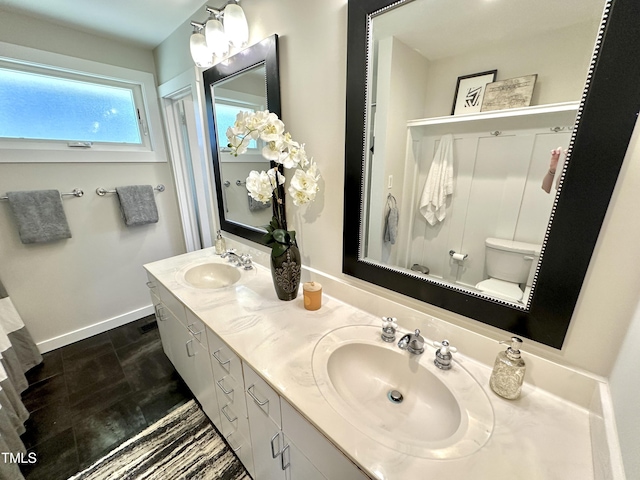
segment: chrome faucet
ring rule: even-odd
[[[252,259],[251,255],[247,254],[243,254],[239,255],[236,253],[234,249],[229,249],[221,255],[221,258],[228,258],[228,262],[235,262],[236,266],[242,267],[246,270],[249,270],[253,268]]]
[[[424,346],[425,340],[420,334],[420,330],[417,328],[413,334],[407,334],[402,337],[398,343],[398,348],[408,350],[410,353],[418,355],[424,353]]]

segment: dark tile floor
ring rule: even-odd
[[[109,331],[44,354],[44,362],[28,372],[29,388],[22,395],[23,401],[30,413],[22,439],[29,452],[36,452],[37,463],[20,465],[26,480],[44,479],[49,480],[65,479],[82,470],[127,439],[133,436],[178,406],[194,397],[164,354],[154,316],[150,316]]]

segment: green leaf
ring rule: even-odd
[[[295,235],[296,237],[296,232],[292,230],[288,232],[290,236],[290,243],[291,245],[295,245],[296,244],[296,240]]]
[[[281,244],[288,245],[290,244],[290,238],[289,234],[290,233],[285,230],[281,229],[277,229],[273,231],[273,237],[275,241]]]
[[[279,243],[275,243],[272,249],[271,255],[274,259],[285,253],[289,247],[285,245],[283,245]]]
[[[275,242],[275,240],[273,237],[272,232],[268,231],[263,237],[263,241],[264,241],[266,245],[270,245],[270,244]]]

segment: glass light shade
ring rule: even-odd
[[[239,5],[230,3],[225,7],[223,19],[225,32],[228,39],[232,46],[237,48],[246,46],[249,39],[249,31],[246,17],[243,10]]]
[[[199,67],[208,67],[213,66],[212,55],[207,46],[205,35],[201,33],[193,33],[190,38],[190,50],[193,61]]]
[[[217,57],[223,57],[229,52],[229,43],[222,24],[219,20],[211,18],[213,19],[208,20],[205,27],[205,31],[206,43],[210,51]]]

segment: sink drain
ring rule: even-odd
[[[403,396],[399,391],[395,390],[390,390],[387,394],[388,399],[393,403],[397,404],[402,403],[403,400]]]

